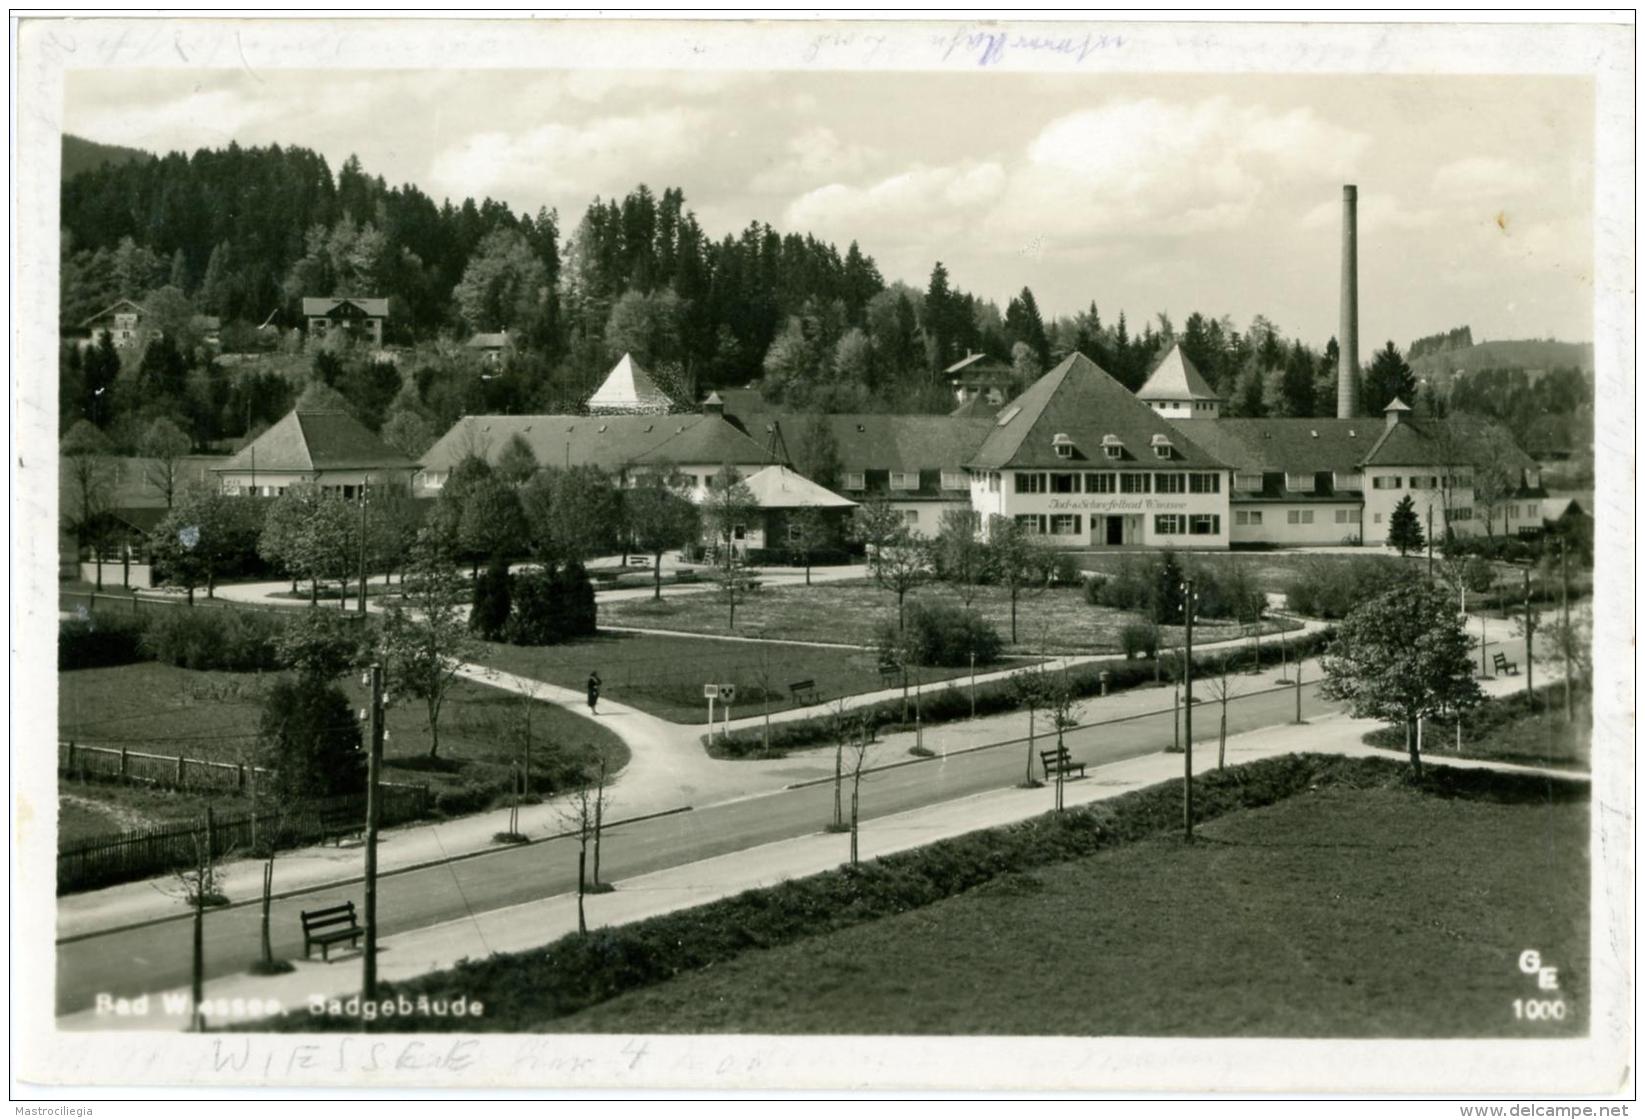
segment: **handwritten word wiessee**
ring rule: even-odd
[[[1003,62],[1008,49],[1012,50],[1070,56],[1081,63],[1096,51],[1124,47],[1124,36],[1089,32],[1081,36],[1044,36],[982,31],[956,31],[946,40],[936,39],[937,45],[945,45],[943,57],[946,61],[958,52],[976,55],[976,65],[986,67]]]

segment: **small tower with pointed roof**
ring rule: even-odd
[[[1208,384],[1183,351],[1180,344],[1173,344],[1160,360],[1144,384],[1137,392],[1137,398],[1162,416],[1174,419],[1218,419],[1221,398]]]

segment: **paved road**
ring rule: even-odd
[[[613,881],[819,830],[833,811],[830,783],[782,791],[619,827],[607,831],[600,874]],[[575,842],[562,838],[520,848],[486,852],[448,864],[394,874],[380,880],[378,904],[382,934],[388,935],[576,889]],[[57,1006],[59,1015],[92,1006],[96,994],[133,995],[188,986],[190,970],[189,918],[185,915],[137,929],[90,936],[58,945]],[[864,778],[862,814],[867,829],[877,817],[1020,782],[1028,747],[1021,741],[876,772]],[[1073,731],[1066,740],[1075,758],[1094,765],[1156,752],[1172,742],[1172,713],[1168,710]],[[206,915],[206,960],[208,977],[241,972],[258,954],[261,907],[250,904]],[[271,922],[276,956],[301,957],[300,911],[362,898],[360,883],[318,889],[274,902]],[[1294,692],[1287,688],[1239,698],[1229,705],[1229,733],[1286,723],[1293,717]],[[1195,739],[1215,749],[1217,706],[1209,701],[1196,706]],[[1303,688],[1304,718],[1332,710],[1311,685]],[[357,970],[358,962],[348,957],[334,967]]]

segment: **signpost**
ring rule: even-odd
[[[720,685],[709,683],[703,685],[703,694],[708,702],[708,725],[710,741],[712,742],[714,727],[714,709],[715,701],[719,694]]]
[[[731,683],[722,683],[718,686],[718,694],[723,706],[722,723],[722,742],[729,734],[729,725],[731,718],[731,707],[736,695],[736,685]]]

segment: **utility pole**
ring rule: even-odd
[[[1565,714],[1568,722],[1573,719],[1573,705],[1572,690],[1573,686],[1572,653],[1573,636],[1570,628],[1569,611],[1567,550],[1565,538],[1561,537],[1560,542],[1562,645],[1564,656],[1565,682]]]
[[[1183,581],[1184,601],[1183,605],[1185,632],[1183,719],[1184,772],[1185,776],[1183,808],[1185,840],[1191,842],[1193,838],[1192,710],[1193,698],[1192,691],[1193,675],[1192,652],[1194,612],[1196,607],[1194,581],[1191,577]]]
[[[1427,556],[1427,579],[1431,586],[1433,580],[1433,544],[1432,503],[1430,498],[1426,513],[1427,530],[1425,540]]]
[[[1534,618],[1532,609],[1531,566],[1527,560],[1524,572],[1526,651],[1526,694],[1529,705],[1534,711],[1535,703],[1533,679],[1534,673],[1533,665],[1534,651]]]
[[[367,489],[369,485],[369,477],[362,485],[360,495],[359,562],[358,613],[362,616],[366,615],[367,607],[366,585],[367,579]]]
[[[383,693],[381,664],[373,663],[369,668],[367,676],[370,692],[368,712],[369,747],[367,797],[364,896],[364,934],[362,1004],[374,1002],[377,996],[377,851],[381,804],[379,785],[383,738]]]

